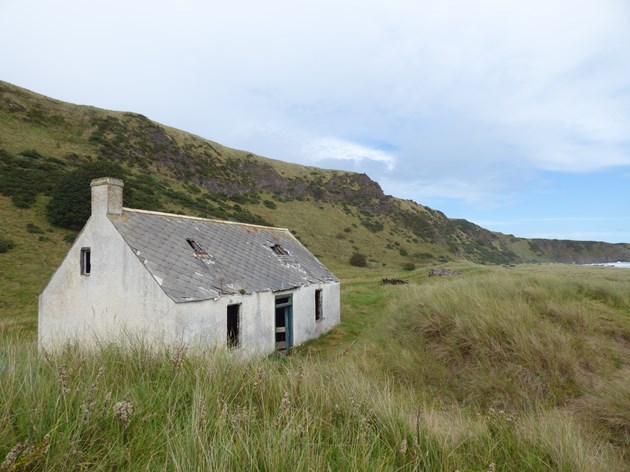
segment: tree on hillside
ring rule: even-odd
[[[124,170],[118,163],[102,160],[87,163],[62,177],[52,193],[52,198],[47,207],[47,216],[50,223],[69,229],[80,230],[90,216],[91,208],[91,194],[90,183],[92,179],[104,177],[124,178]]]

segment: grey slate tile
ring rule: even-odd
[[[244,287],[250,292],[287,289],[318,282],[337,281],[334,275],[291,235],[288,230],[282,229],[126,209],[122,217],[110,217],[111,221],[134,252],[140,251],[139,260],[146,260],[145,266],[152,274],[164,279],[162,289],[173,301],[180,302],[214,298],[219,295],[216,291],[229,285]],[[185,238],[193,238],[210,256],[205,262],[197,257]],[[277,256],[269,246],[273,244],[280,244],[290,256]],[[203,278],[195,274],[202,273]]]

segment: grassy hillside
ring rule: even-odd
[[[105,161],[122,165],[127,188],[126,202],[138,208],[180,212],[202,216],[275,224],[293,229],[318,253],[340,263],[346,263],[351,253],[358,251],[365,253],[372,266],[409,266],[429,260],[440,261],[463,259],[483,263],[508,263],[530,261],[592,262],[630,259],[630,246],[560,241],[531,241],[490,232],[466,220],[451,220],[440,212],[415,203],[384,195],[379,185],[366,175],[291,164],[228,148],[216,143],[151,121],[142,115],[73,105],[48,98],[0,81],[0,193],[10,198],[18,207],[29,207],[39,195],[50,195],[65,175],[91,162]],[[322,220],[333,223],[314,228],[312,222]],[[319,233],[323,226],[330,229],[326,235]]]
[[[0,349],[0,462],[9,455],[6,470],[132,469],[205,470],[428,470],[621,471],[630,468],[630,370],[630,297],[626,288],[630,280],[630,270],[560,266],[525,266],[507,269],[458,264],[462,275],[448,279],[427,278],[424,272],[389,273],[409,280],[408,286],[382,286],[376,277],[356,268],[343,271],[343,323],[329,335],[302,348],[290,356],[245,361],[222,353],[179,352],[153,354],[134,342],[129,353],[110,346],[96,356],[69,347],[60,358],[37,357],[32,337],[16,337],[5,329]]]

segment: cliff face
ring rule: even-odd
[[[465,220],[450,220],[442,213],[412,202],[385,195],[379,184],[364,174],[321,169],[291,164],[232,149],[194,135],[160,125],[137,113],[114,112],[60,102],[0,81],[0,192],[16,200],[16,192],[32,203],[39,194],[49,194],[64,175],[90,162],[103,161],[119,164],[125,171],[130,193],[136,206],[192,213],[204,216],[274,223],[294,228],[295,232],[314,239],[329,238],[328,243],[320,242],[323,248],[346,240],[354,252],[365,250],[350,233],[361,233],[364,246],[369,247],[375,261],[392,261],[466,258],[475,262],[506,263],[526,261],[593,262],[630,260],[630,246],[588,242],[538,240],[530,241],[494,233]],[[299,222],[298,213],[308,214],[319,210],[321,221],[334,219],[334,212],[343,211],[335,235],[316,234]],[[290,202],[300,202],[291,215],[269,210]]]

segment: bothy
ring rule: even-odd
[[[111,178],[92,180],[92,213],[67,255],[40,296],[39,305],[38,344],[40,349],[54,350],[71,341],[88,348],[99,342],[117,342],[129,337],[158,345],[177,346],[225,347],[253,355],[263,355],[277,350],[284,351],[322,334],[340,321],[339,280],[287,230],[275,228],[124,208],[122,199],[123,181]]]

